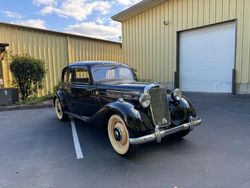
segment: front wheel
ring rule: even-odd
[[[134,146],[129,144],[129,133],[125,124],[125,123],[122,118],[118,115],[112,115],[109,119],[108,124],[108,128],[107,126],[108,132],[108,136],[111,144],[116,153],[123,156],[126,156],[131,155],[135,147]]]

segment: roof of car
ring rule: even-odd
[[[78,62],[74,62],[68,65],[68,67],[83,66],[91,68],[97,65],[117,65],[121,64],[124,65],[124,64],[116,62],[110,61],[80,61]]]

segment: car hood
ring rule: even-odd
[[[109,82],[101,83],[97,84],[97,88],[100,90],[118,91],[125,92],[131,92],[141,94],[139,93],[144,92],[145,87],[146,87],[153,83],[149,83],[145,82],[127,81],[111,81],[113,82]]]
[[[160,86],[157,84],[148,83],[144,82],[128,81],[117,82],[119,81],[113,81],[111,82],[99,83],[95,86],[97,86],[98,94],[100,98],[102,103],[105,104],[112,102],[114,100],[121,98],[128,102],[131,102],[135,104],[138,104],[141,93],[143,93],[145,89],[152,88],[150,87]]]

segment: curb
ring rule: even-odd
[[[22,110],[35,109],[44,108],[53,107],[52,103],[48,103],[50,104],[44,104],[28,105],[12,106],[4,107],[0,107],[0,112],[3,111],[7,111]]]

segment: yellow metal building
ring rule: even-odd
[[[122,23],[123,56],[124,62],[129,64],[138,70],[140,77],[155,80],[166,84],[170,87],[176,86],[186,91],[211,92],[246,94],[250,94],[250,13],[249,9],[250,5],[250,0],[144,0],[112,17],[113,19]]]
[[[0,23],[0,51],[1,55],[0,68],[0,87],[10,87],[12,83],[12,77],[8,68],[8,57],[4,56],[7,50],[13,54],[29,54],[33,57],[37,58],[44,59],[46,64],[47,72],[45,80],[44,89],[38,94],[44,95],[52,91],[57,82],[60,80],[61,71],[69,62],[88,60],[96,60],[115,61],[122,62],[122,48],[121,43],[98,39],[63,33],[15,25],[3,23]]]

